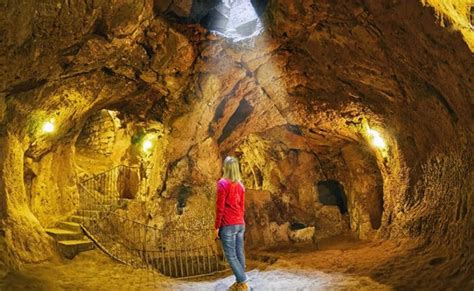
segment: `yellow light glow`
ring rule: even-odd
[[[142,147],[145,152],[149,150],[153,147],[153,145],[152,141],[148,140],[145,140],[143,143]]]
[[[55,126],[53,121],[48,121],[43,124],[42,129],[43,133],[53,133],[55,130]]]
[[[371,139],[372,144],[376,147],[380,149],[383,149],[387,146],[385,141],[381,136],[381,134],[377,131],[370,128],[368,128],[367,132]]]

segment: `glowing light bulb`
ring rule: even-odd
[[[380,149],[384,149],[387,146],[385,141],[381,136],[381,134],[377,131],[369,128],[367,131],[367,132],[371,139],[372,144],[376,147]]]
[[[144,151],[148,151],[149,150],[153,147],[153,143],[149,140],[145,140],[143,143],[142,147]]]
[[[373,139],[373,143],[376,147],[381,148],[385,148],[386,146],[386,144],[384,140],[380,137],[374,137]]]
[[[55,131],[55,127],[53,122],[52,121],[48,121],[44,123],[42,127],[42,131],[45,133],[53,133]]]

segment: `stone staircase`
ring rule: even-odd
[[[94,249],[95,247],[94,243],[89,238],[84,235],[81,225],[85,220],[95,220],[101,218],[102,211],[98,210],[78,210],[76,215],[72,215],[65,221],[61,221],[56,224],[55,227],[46,229],[46,232],[56,240],[57,245],[59,252],[66,258],[73,259],[78,253]]]
[[[122,205],[126,205],[127,201],[126,199],[120,199],[113,203],[97,205],[91,205],[87,206],[87,209],[83,209],[77,210],[75,214],[68,217],[67,220],[58,222],[54,227],[45,229],[46,233],[53,237],[56,241],[58,249],[62,256],[69,259],[73,259],[79,253],[94,249],[96,247],[93,241],[86,236],[81,225],[87,225],[96,220],[103,218],[106,213],[108,213]]]

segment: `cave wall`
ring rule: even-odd
[[[239,46],[208,33],[198,25],[167,20],[152,1],[115,0],[111,2],[86,1],[64,5],[51,1],[4,2],[5,14],[0,25],[5,36],[1,54],[5,69],[1,71],[0,92],[1,150],[0,214],[6,247],[16,261],[38,261],[52,255],[51,242],[41,229],[56,215],[64,215],[75,207],[73,179],[73,141],[90,115],[106,107],[134,114],[137,119],[158,121],[166,128],[162,144],[150,159],[156,164],[149,176],[154,178],[147,200],[132,202],[129,215],[147,222],[164,225],[166,221],[192,220],[193,215],[213,212],[213,187],[220,174],[222,156],[229,153],[241,153],[243,170],[254,217],[248,224],[264,223],[265,235],[258,237],[255,231],[249,231],[256,241],[273,242],[285,239],[285,222],[293,216],[311,223],[309,215],[288,213],[287,206],[315,204],[314,224],[322,226],[326,220],[341,226],[344,218],[316,203],[315,180],[332,178],[342,182],[355,207],[366,214],[350,213],[352,229],[364,237],[425,239],[433,244],[446,244],[465,263],[455,269],[467,268],[472,259],[464,256],[471,253],[473,184],[472,173],[472,120],[473,64],[472,53],[459,33],[439,26],[433,9],[414,1],[357,1],[336,4],[329,1],[270,1],[264,20],[268,29],[248,47]],[[383,211],[379,229],[373,234],[369,211],[357,196],[379,191],[381,177],[383,184]],[[381,129],[390,148],[384,153],[370,147],[365,127],[369,126]],[[37,136],[35,132],[42,118],[55,115],[58,128],[55,136]],[[249,138],[267,140],[265,159],[249,150],[242,150]],[[176,214],[176,202],[183,184],[193,188],[183,215]],[[287,217],[268,219],[266,206]],[[253,141],[247,146],[261,150],[260,141]],[[68,201],[63,207],[56,206],[57,201]],[[364,148],[363,155],[351,145]],[[61,171],[64,179],[54,178]],[[37,202],[45,196],[47,203]]]
[[[90,93],[95,89],[93,84],[99,80],[92,77],[89,82],[76,79],[69,79],[65,82],[57,83],[32,91],[19,93],[9,103],[7,122],[3,127],[6,134],[1,138],[5,146],[2,150],[2,156],[6,157],[2,164],[7,167],[2,173],[2,192],[2,198],[8,201],[8,195],[15,198],[10,202],[6,202],[4,217],[2,224],[5,231],[5,241],[13,257],[8,261],[25,262],[40,261],[52,257],[55,251],[51,238],[44,232],[44,228],[48,226],[56,220],[70,214],[77,206],[76,173],[73,160],[74,154],[73,148],[75,137],[79,132],[80,126],[85,120],[85,114],[90,107],[94,105],[94,100],[98,95]],[[42,123],[49,110],[49,114],[54,116],[58,127],[54,135],[43,135],[40,131]],[[19,185],[15,185],[17,177],[26,177]],[[36,99],[30,103],[28,98],[33,91]],[[11,160],[15,155],[19,155],[19,159]],[[11,167],[10,162],[19,164]],[[45,95],[49,96],[48,100],[43,99]],[[122,88],[125,94],[128,89]],[[102,97],[111,98],[107,94]]]
[[[52,246],[53,248],[52,239],[47,236],[39,221],[33,214],[28,206],[25,186],[22,180],[23,174],[23,148],[19,139],[10,133],[8,133],[0,140],[1,152],[1,176],[0,180],[2,203],[2,225],[2,243],[6,250],[2,250],[2,256],[9,269],[14,269],[18,268],[20,262],[31,262],[43,260],[53,255]]]
[[[420,9],[415,2],[395,4],[365,2],[363,8],[347,4],[346,8],[352,11],[354,18],[344,20],[324,15],[320,16],[327,21],[320,21],[315,30],[305,41],[306,35],[297,36],[308,54],[303,53],[300,60],[292,59],[303,66],[311,66],[311,76],[318,76],[312,84],[317,87],[304,89],[324,97],[337,87],[329,87],[332,78],[341,81],[347,95],[365,104],[379,116],[380,126],[388,125],[386,135],[392,145],[392,160],[384,164],[379,156],[377,161],[384,177],[384,207],[387,211],[383,219],[383,225],[391,225],[391,235],[395,236],[407,233],[406,227],[413,221],[405,216],[407,209],[403,209],[414,194],[409,187],[426,174],[416,169],[438,155],[442,156],[449,152],[465,153],[471,156],[467,141],[470,137],[469,128],[471,123],[469,113],[472,99],[463,93],[472,91],[469,73],[473,69],[463,65],[463,60],[472,64],[472,54],[455,33],[435,29],[436,24],[429,8]],[[442,55],[438,47],[432,43],[449,43],[454,47],[447,63],[430,64],[429,58],[439,59]],[[295,4],[287,8],[275,9],[279,13],[286,13],[290,17],[295,17],[306,10],[308,18],[315,17],[309,12],[313,7]],[[285,22],[281,26],[281,34],[296,35],[306,24],[295,21],[292,26]],[[459,225],[459,236],[467,235],[466,225]],[[455,200],[463,200],[468,192],[458,192]],[[393,20],[402,15],[406,18],[403,23]],[[450,76],[459,75],[459,80],[449,80]],[[397,97],[393,98],[385,94],[388,90]],[[353,114],[341,109],[342,116]],[[467,188],[471,187],[469,180],[463,180]],[[335,91],[333,96],[341,96],[340,92]],[[339,26],[332,26],[330,22],[342,24]],[[459,57],[461,62],[455,61],[456,67],[452,61]],[[306,120],[315,120],[304,114]],[[431,196],[432,203],[436,204],[435,197]],[[465,163],[470,164],[472,159],[466,159]],[[416,23],[411,23],[410,19],[416,19]],[[370,63],[370,71],[366,70],[368,64]],[[381,16],[388,12],[389,17]],[[410,68],[409,61],[415,66]],[[432,209],[434,217],[437,211]],[[444,213],[456,211],[452,209]],[[445,171],[440,167],[439,172]],[[318,71],[323,68],[327,71]]]
[[[116,135],[118,127],[114,118],[107,110],[101,110],[90,117],[86,122],[79,136],[76,141],[76,147],[87,151],[96,152],[107,157],[111,156],[114,151],[114,147],[116,140]]]
[[[98,191],[103,193],[108,186],[109,194],[120,198],[146,200],[151,196],[156,194],[157,189],[163,187],[163,181],[165,177],[166,163],[164,156],[167,145],[168,130],[161,122],[149,120],[145,121],[134,115],[110,110],[100,110],[90,116],[84,124],[75,142],[75,153],[73,159],[78,181],[87,187],[96,187]],[[102,181],[102,185],[92,185],[85,182],[93,177]],[[144,149],[144,141],[150,142],[150,148]],[[105,178],[97,178],[100,176]]]
[[[32,212],[38,219],[43,226],[49,226],[64,217],[65,215],[70,214],[78,208],[78,199],[76,169],[74,163],[74,156],[71,143],[58,146],[54,151],[44,155],[39,161],[35,161],[31,158],[26,158],[24,171],[26,191],[28,198],[28,205]]]
[[[348,145],[342,149],[342,155],[347,166],[347,172],[344,174],[348,198],[348,210],[350,214],[351,228],[357,232],[361,238],[368,238],[374,236],[374,231],[380,227],[383,213],[383,181],[378,167],[374,158],[367,150],[356,145]]]

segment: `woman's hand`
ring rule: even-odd
[[[216,240],[220,239],[219,236],[219,229],[215,229],[215,235],[214,239]]]

